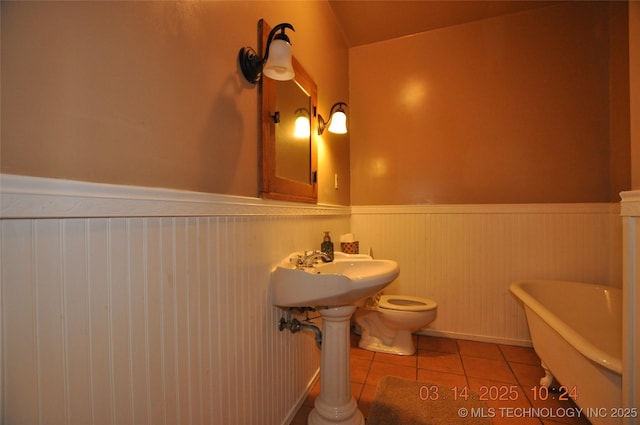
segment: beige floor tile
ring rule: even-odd
[[[351,350],[351,357],[355,358],[359,358],[365,360],[369,360],[369,361],[373,360],[374,356],[375,353],[371,351],[359,348],[360,347],[352,347]]]
[[[368,374],[371,366],[371,360],[362,359],[357,357],[352,357],[350,360],[350,377],[352,382],[356,382],[365,383]]]
[[[462,340],[458,340],[458,345],[461,356],[470,356],[490,359],[503,360],[504,358],[497,344],[473,341]]]
[[[398,356],[365,350],[358,347],[359,336],[351,334],[350,344],[351,391],[365,417],[367,418],[380,378],[390,375],[444,386],[451,390],[455,385],[459,389],[465,387],[477,393],[484,391],[487,397],[500,397],[500,390],[508,394],[512,385],[518,395],[511,400],[493,399],[486,401],[495,415],[492,419],[493,425],[589,425],[588,419],[564,417],[530,418],[523,409],[533,409],[542,407],[563,408],[575,407],[572,401],[557,401],[558,393],[550,393],[548,401],[534,400],[530,387],[539,385],[539,380],[544,374],[537,356],[532,348],[419,335],[415,338],[419,353],[413,356]],[[290,425],[301,425],[306,423],[320,389],[319,381],[314,386]]]
[[[499,349],[503,354],[506,360],[509,362],[523,363],[531,365],[540,365],[540,360],[533,348],[527,347],[504,345],[499,345]]]
[[[518,381],[522,386],[531,387],[535,385],[539,385],[541,379],[545,374],[543,368],[539,365],[533,365],[521,363],[509,363],[510,366]]]
[[[350,350],[350,356],[359,358],[364,359],[372,360],[375,354],[374,352],[360,348],[358,345],[359,339],[360,338],[358,335],[351,333],[350,336],[350,341],[351,345]]]
[[[376,385],[383,376],[396,376],[412,380],[416,380],[417,373],[417,369],[413,367],[400,366],[387,363],[376,362],[374,361],[369,372],[366,382],[369,385]]]
[[[376,352],[373,360],[379,362],[411,367],[417,367],[417,355],[407,356],[403,356],[384,353],[380,353]]]
[[[366,419],[370,410],[371,405],[375,397],[377,386],[375,385],[364,385],[361,395],[360,399],[358,402],[358,407],[363,414]]]
[[[507,363],[503,360],[497,360],[468,356],[462,356],[462,361],[467,377],[482,378],[499,382],[517,384],[517,381]]]
[[[358,401],[361,395],[363,387],[364,387],[364,383],[355,382],[351,382],[351,392],[356,401]]]
[[[442,352],[451,353],[458,353],[458,346],[455,339],[446,338],[442,337],[436,337],[419,335],[418,340],[417,348],[425,350]]]
[[[462,375],[454,374],[432,370],[422,369],[418,369],[417,374],[417,380],[421,382],[427,383],[431,383],[445,386],[449,388],[455,386],[462,387],[467,385],[467,380],[466,376]]]
[[[418,360],[417,364],[419,369],[425,369],[454,374],[465,375],[460,356],[458,354],[421,350],[420,350],[418,354]]]

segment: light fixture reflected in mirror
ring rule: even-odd
[[[238,55],[239,64],[243,74],[248,81],[255,84],[260,81],[262,74],[272,79],[280,81],[285,81],[293,79],[295,75],[292,64],[292,51],[290,39],[285,33],[285,29],[289,29],[295,31],[292,25],[288,23],[282,23],[275,26],[269,34],[265,51],[264,57],[260,57],[260,54],[250,47],[242,47]]]
[[[295,111],[296,117],[294,127],[294,137],[308,139],[311,133],[311,129],[309,115],[309,111],[304,108],[300,108]]]
[[[318,116],[318,134],[322,135],[326,127],[329,132],[337,134],[343,134],[347,133],[347,127],[346,125],[347,117],[344,111],[343,106],[349,106],[343,102],[338,102],[332,106],[330,112],[328,121],[325,121],[321,115]]]

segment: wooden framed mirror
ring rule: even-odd
[[[261,193],[264,198],[313,203],[317,203],[317,150],[315,138],[317,123],[317,86],[294,56],[292,62],[295,73],[294,79],[289,81],[277,81],[263,76],[261,87],[261,104],[262,176]],[[261,19],[260,28],[262,45],[266,46],[268,35],[272,28]],[[296,131],[296,121],[297,117],[307,117],[309,126],[301,135],[300,130]]]

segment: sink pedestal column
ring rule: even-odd
[[[321,354],[320,379],[320,393],[315,401],[315,407],[309,415],[307,425],[324,425],[331,424],[354,425],[365,425],[364,417],[357,407],[357,403],[351,393],[350,382],[350,359],[349,355],[350,345],[350,319],[356,308],[355,306],[340,306],[320,310],[320,314],[323,320],[323,336]]]

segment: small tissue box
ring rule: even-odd
[[[341,250],[343,253],[350,254],[358,254],[359,252],[359,244],[358,240],[353,242],[341,242]]]

